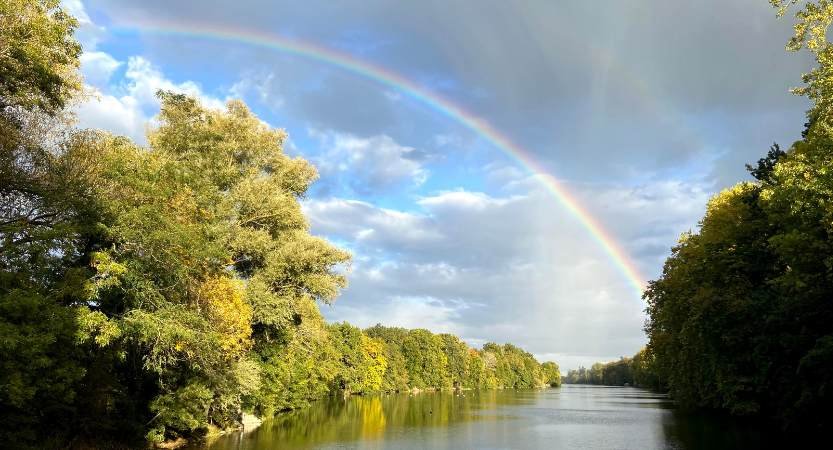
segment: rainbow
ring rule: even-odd
[[[645,283],[637,268],[617,242],[557,179],[548,173],[535,159],[532,154],[484,120],[450,100],[430,91],[399,74],[388,69],[359,59],[349,54],[309,42],[297,40],[259,31],[202,27],[183,24],[153,23],[132,23],[124,29],[141,31],[156,34],[236,42],[279,51],[336,67],[371,80],[400,92],[463,125],[493,145],[532,173],[564,208],[575,217],[604,251],[640,297],[645,287]]]

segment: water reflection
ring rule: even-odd
[[[318,402],[308,408],[277,416],[251,433],[226,435],[209,445],[211,450],[226,450],[340,448],[676,448],[684,449],[715,448],[759,448],[772,443],[761,428],[712,417],[684,415],[674,410],[673,405],[665,396],[638,389],[582,386],[567,386],[543,391],[494,391],[455,393],[435,393],[339,398],[333,398]]]

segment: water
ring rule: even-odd
[[[566,385],[560,388],[535,391],[492,391],[455,393],[451,392],[341,398],[317,402],[308,408],[280,415],[248,433],[236,433],[221,437],[207,446],[211,450],[299,449],[374,449],[378,448],[411,449],[435,448],[446,449],[573,449],[577,448],[640,449],[664,448],[681,449],[762,448],[774,443],[762,430],[721,418],[688,415],[677,412],[665,396],[634,388]]]

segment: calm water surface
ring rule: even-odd
[[[444,449],[565,449],[582,448],[637,449],[667,448],[680,449],[762,448],[774,444],[761,430],[722,419],[685,415],[674,410],[673,405],[665,396],[634,388],[583,386],[569,385],[559,388],[536,391],[496,391],[355,397],[316,402],[311,407],[282,415],[268,421],[254,431],[223,436],[206,447],[213,450],[298,449],[369,449],[382,448],[405,449],[439,448]]]

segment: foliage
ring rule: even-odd
[[[425,329],[408,330],[377,325],[365,330],[366,334],[379,340],[385,345],[388,364],[382,383],[384,391],[401,391],[409,388],[428,389],[466,388],[471,389],[513,388],[520,389],[539,388],[556,380],[555,385],[560,385],[560,375],[556,363],[549,363],[549,372],[530,354],[510,344],[500,345],[489,342],[480,350],[470,348],[458,337],[448,334],[436,335]]]
[[[38,428],[38,421],[60,424],[64,416],[74,412],[72,407],[76,394],[75,386],[84,377],[84,370],[73,351],[76,328],[72,310],[61,306],[37,293],[20,290],[0,293],[0,424],[0,439],[5,442],[23,442],[36,439],[39,433],[45,431]]]
[[[819,65],[803,77],[805,85],[794,90],[814,102],[803,137],[785,152],[774,146],[755,168],[749,167],[757,183],[741,183],[713,197],[697,232],[684,234],[665,264],[661,278],[652,282],[645,294],[650,319],[646,327],[650,338],[648,349],[660,378],[667,383],[671,393],[682,406],[724,409],[736,414],[759,414],[777,419],[786,428],[809,428],[830,426],[833,417],[825,406],[832,399],[829,387],[833,374],[830,343],[833,338],[833,307],[830,302],[833,283],[832,205],[833,196],[831,118],[833,75],[833,48],[826,38],[826,31],[833,19],[833,3],[826,0],[803,2],[796,14],[795,34],[787,46],[791,50],[809,49]],[[783,14],[798,1],[774,0],[770,1]]]
[[[544,382],[548,385],[552,387],[558,387],[562,384],[562,379],[559,367],[555,362],[549,361],[545,362],[541,365],[541,369]]]
[[[322,319],[318,317],[305,320],[295,329],[281,338],[268,341],[262,340],[256,343],[253,353],[260,369],[261,377],[259,388],[243,398],[245,407],[264,417],[269,417],[278,412],[302,407],[329,394],[338,372],[338,356]]]
[[[449,376],[453,387],[462,387],[465,383],[467,367],[468,347],[464,342],[454,335],[445,333],[438,335],[442,343],[442,350],[446,357],[448,365]]]
[[[81,48],[72,35],[78,22],[59,7],[59,0],[4,0],[0,5],[0,80],[0,109],[18,107],[26,110],[39,109],[50,112],[61,109],[80,88],[80,78],[77,72]]]
[[[374,339],[362,334],[361,343],[362,356],[365,362],[365,367],[363,371],[363,377],[361,381],[362,392],[375,392],[381,389],[384,375],[387,369],[387,360],[384,353],[384,345],[381,341]]]
[[[632,386],[661,391],[666,389],[658,374],[654,358],[646,349],[642,349],[631,358],[623,357],[618,360],[605,363],[597,362],[588,369],[583,366],[569,371],[563,382],[569,384],[582,384],[616,386]]]
[[[656,365],[656,361],[653,354],[649,352],[646,348],[643,348],[632,357],[631,362],[631,370],[633,377],[632,386],[641,387],[658,391],[663,391],[667,389],[659,376]]]
[[[363,331],[366,335],[374,339],[382,345],[387,366],[382,378],[382,383],[380,389],[385,392],[397,392],[408,391],[410,384],[410,379],[406,364],[405,356],[403,355],[401,345],[408,331],[402,328],[385,327],[378,324]]]
[[[268,127],[237,100],[218,110],[204,108],[195,98],[160,91],[161,110],[148,134],[148,147],[100,131],[72,129],[72,116],[64,109],[80,93],[79,46],[71,34],[78,23],[61,9],[57,0],[11,0],[0,2],[0,441],[35,447],[91,437],[133,443],[204,435],[210,427],[231,428],[239,425],[243,409],[266,416],[299,407],[330,394],[404,391],[411,388],[486,387],[540,387],[545,373],[531,355],[511,345],[496,346],[489,363],[457,337],[379,326],[363,331],[346,323],[326,325],[318,304],[332,302],[345,285],[350,254],[311,234],[299,202],[318,174],[306,160],[288,157],[283,151],[285,132]]]
[[[345,323],[329,325],[330,334],[338,356],[339,365],[335,382],[335,388],[344,393],[369,393],[379,391],[382,387],[384,375],[387,370],[387,359],[384,353],[384,344],[380,341],[364,334],[360,329],[345,322]]]
[[[409,331],[402,344],[402,351],[406,360],[406,367],[412,387],[421,389],[430,388],[446,388],[451,386],[450,374],[448,370],[448,357],[443,351],[443,343],[439,337],[424,329],[416,329]]]

